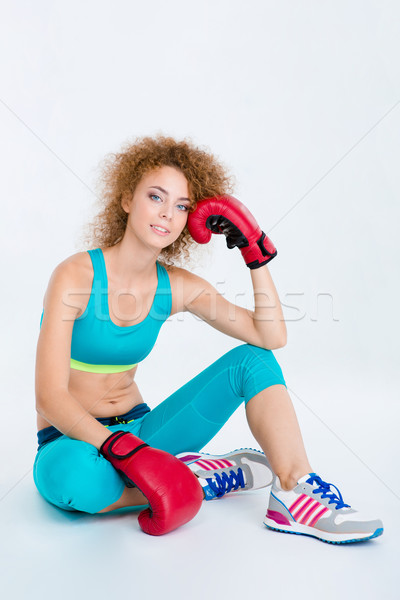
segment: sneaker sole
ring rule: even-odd
[[[272,483],[274,478],[274,474],[265,455],[262,451],[250,448],[239,448],[222,455],[212,455],[209,453],[205,453],[187,452],[176,455],[176,458],[180,459],[186,456],[196,457],[197,454],[198,457],[184,463],[187,465],[191,464],[203,456],[207,456],[210,460],[227,459],[232,458],[236,455],[246,452],[249,456],[250,460],[252,455],[258,457],[262,456],[264,459],[263,463],[269,470],[270,474],[263,484],[257,487],[253,487],[250,489],[261,489],[270,486]],[[236,493],[248,491],[249,490],[240,488],[237,490],[232,490],[232,493]],[[208,475],[206,470],[204,471],[204,476]],[[240,461],[238,461],[238,466],[240,466]]]
[[[300,535],[304,535],[318,539],[327,543],[336,544],[355,543],[369,540],[378,537],[383,534],[383,528],[378,528],[372,533],[359,533],[337,534],[322,531],[318,529],[318,534],[316,534],[316,529],[299,524],[295,524],[291,527],[282,525],[278,528],[273,520],[266,518],[263,523],[269,529],[280,532]]]

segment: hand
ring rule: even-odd
[[[100,449],[101,454],[108,459],[120,474],[128,487],[137,487],[146,497],[151,507],[139,513],[139,524],[144,532],[153,535],[161,535],[171,531],[191,520],[199,512],[203,498],[202,488],[196,477],[188,467],[174,456],[164,451],[150,447],[139,438],[129,432],[121,431],[116,431],[105,440]]]
[[[196,242],[203,244],[210,241],[212,233],[225,235],[228,248],[239,247],[247,266],[251,269],[256,269],[266,264],[277,255],[277,251],[272,242],[260,228],[250,211],[236,198],[226,195],[202,200],[198,202],[195,211],[189,214],[187,224],[190,234]]]

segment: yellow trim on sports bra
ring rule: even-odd
[[[96,373],[114,373],[123,372],[131,369],[139,363],[128,365],[100,365],[84,363],[71,358],[70,363],[71,368],[82,371]]]

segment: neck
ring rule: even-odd
[[[133,236],[129,236],[125,233],[123,239],[116,245],[106,250],[109,259],[113,280],[128,287],[132,284],[136,284],[140,281],[144,281],[154,277],[156,263],[160,250],[156,248],[146,246],[139,240]]]

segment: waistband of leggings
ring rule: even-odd
[[[145,403],[140,403],[134,407],[128,412],[122,415],[112,417],[96,418],[97,421],[106,426],[116,425],[120,423],[125,424],[142,417],[152,409]],[[58,438],[63,434],[53,426],[49,426],[37,432],[38,444],[38,450],[45,444]]]

